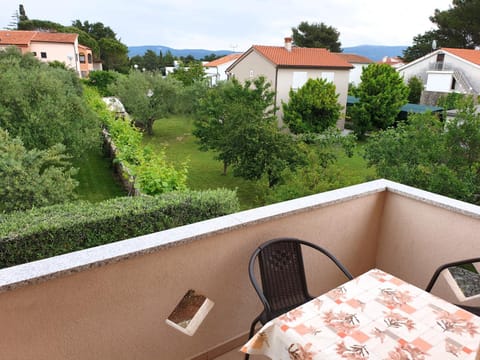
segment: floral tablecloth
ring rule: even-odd
[[[480,342],[480,318],[389,274],[377,269],[374,269],[269,322],[251,339],[240,350],[252,354],[263,354],[275,360],[363,359],[388,360],[409,360],[474,359]]]

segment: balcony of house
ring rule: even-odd
[[[220,356],[224,359],[241,359],[242,355],[236,350],[246,339],[251,321],[261,311],[261,304],[249,281],[247,267],[250,256],[257,246],[268,239],[287,236],[301,238],[327,248],[356,276],[372,268],[379,268],[424,289],[438,264],[480,255],[480,207],[458,201],[385,180],[371,182],[267,206],[90,249],[0,270],[0,352],[3,359],[212,359]],[[169,325],[165,321],[185,294],[191,289],[207,297],[214,305],[191,336]],[[311,294],[318,295],[342,283],[344,279],[335,267],[326,262],[316,261],[306,252],[305,263]],[[440,295],[458,303],[454,288],[445,279],[439,286]],[[475,304],[477,295],[465,301]]]

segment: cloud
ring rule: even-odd
[[[281,45],[285,36],[291,35],[291,28],[299,25],[301,21],[316,23],[322,22],[337,29],[340,33],[340,40],[343,46],[351,46],[365,44],[394,45],[410,45],[414,36],[433,29],[428,17],[434,14],[435,7],[445,11],[452,2],[445,0],[407,0],[395,3],[383,0],[316,0],[277,0],[241,0],[203,0],[178,0],[174,1],[156,0],[138,0],[129,2],[86,0],[79,2],[63,1],[60,6],[59,1],[49,0],[23,0],[27,15],[31,18],[54,21],[69,26],[74,19],[92,22],[101,22],[114,30],[126,45],[163,45],[179,48],[231,49],[235,44],[237,50],[247,50],[252,44]],[[8,0],[2,6],[0,17],[0,27],[6,27],[11,21],[11,17],[19,7],[15,0]]]

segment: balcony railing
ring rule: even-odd
[[[356,276],[376,266],[422,288],[426,285],[435,268],[442,263],[480,254],[480,207],[384,180],[367,183],[267,206],[119,242],[0,270],[0,352],[5,359],[190,359],[210,359],[238,346],[244,341],[251,321],[262,308],[249,282],[247,266],[250,255],[256,246],[268,239],[283,236],[293,236],[317,243],[332,251]],[[216,303],[192,337],[167,325],[165,320],[188,289],[195,289]],[[342,282],[341,275],[326,263],[316,263],[306,254],[308,280],[313,294],[320,294]],[[454,296],[445,287],[443,296]]]

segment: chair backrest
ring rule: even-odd
[[[264,306],[267,319],[271,319],[292,309],[314,298],[309,294],[306,279],[302,251],[302,245],[310,247],[319,251],[328,257],[340,268],[347,278],[352,279],[352,275],[348,271],[331,253],[317,245],[295,238],[281,238],[268,241],[259,246],[252,255],[249,264],[249,275],[252,283]],[[255,277],[254,270],[257,258],[260,272],[261,286],[257,281]]]
[[[448,268],[453,267],[466,265],[480,262],[480,258],[469,258],[471,259],[466,259],[448,263],[442,265],[437,268],[427,286],[425,290],[426,291],[430,293],[438,278],[442,271]]]

